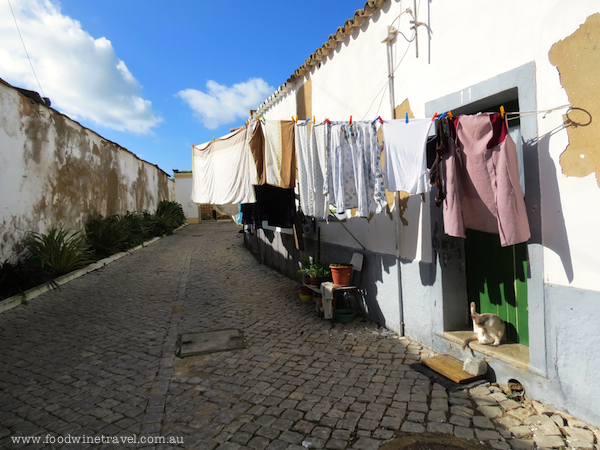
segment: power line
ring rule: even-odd
[[[24,49],[30,65],[35,78],[37,82],[43,97],[47,97],[46,96],[40,83],[34,68],[30,57],[27,50],[22,36],[11,4],[10,0],[7,0],[14,20],[18,33],[22,43]]]

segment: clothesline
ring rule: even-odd
[[[557,110],[565,108],[571,108],[570,104],[563,105],[545,110],[521,111],[514,111],[510,112],[508,111],[504,113],[507,116],[515,116],[537,114],[544,114],[543,119],[548,114]],[[331,123],[330,119],[325,119],[321,122],[317,124],[314,115],[312,119],[313,124],[319,125],[325,123]],[[382,125],[384,120],[381,116],[378,116],[370,122],[374,123],[378,120]],[[442,118],[445,114],[452,116],[451,110],[440,115],[439,118]],[[298,123],[298,116],[294,117],[292,115],[291,119],[294,123]],[[305,124],[312,120],[310,117],[307,119],[300,119],[300,121],[304,121]],[[437,111],[431,119],[433,122],[438,116]],[[347,122],[351,125],[352,123],[352,114]],[[498,113],[495,111],[490,111],[489,114]],[[255,120],[260,121],[261,117],[256,117]],[[266,120],[263,114],[262,121]],[[410,121],[409,117],[403,120]],[[508,120],[513,120],[516,118],[512,118]],[[248,126],[248,122],[246,122],[246,126]]]

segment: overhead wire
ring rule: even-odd
[[[41,92],[43,97],[47,97],[46,96],[39,80],[36,73],[31,60],[21,33],[18,25],[17,20],[12,7],[10,0],[7,0],[15,23],[16,28],[24,49],[25,53],[27,57],[34,76],[36,80]]]
[[[394,75],[402,62],[405,58],[411,46],[410,44],[415,41],[416,33],[416,29],[414,29],[413,33],[411,38],[408,38],[403,32],[398,31],[398,34],[402,35],[408,43],[403,55],[395,66],[390,74],[388,74],[388,78]],[[379,113],[384,97],[382,94],[384,90],[389,84],[389,80],[386,80],[381,88],[378,92],[374,97],[365,114],[361,120],[365,120],[369,115],[369,113],[373,105],[379,96],[381,95],[381,99],[379,105],[377,109],[377,116]],[[408,13],[414,15],[410,7],[407,8],[395,17],[392,22],[391,27],[398,21],[398,29],[400,17],[404,14]],[[420,1],[419,4],[420,7]]]

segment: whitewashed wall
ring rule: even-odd
[[[185,214],[187,223],[198,223],[200,220],[199,205],[191,201],[191,193],[193,185],[193,180],[192,173],[175,173],[174,177],[175,181],[175,200],[182,205],[183,210]]]
[[[44,232],[50,228],[63,226],[74,231],[82,229],[88,213],[95,210],[102,214],[123,214],[129,211],[155,210],[160,200],[174,200],[174,184],[167,174],[154,165],[140,159],[132,153],[112,142],[106,140],[97,134],[54,110],[32,100],[10,86],[0,82],[0,261],[15,257],[21,249],[20,243],[27,232]]]
[[[516,0],[496,0],[418,1],[418,20],[427,24],[418,28],[418,59],[410,21],[414,18],[403,11],[413,7],[413,0],[388,0],[383,7],[344,40],[335,50],[293,82],[290,92],[295,93],[309,78],[312,91],[310,114],[317,120],[372,120],[376,117],[391,118],[386,45],[382,43],[391,24],[399,30],[394,46],[394,106],[402,104],[418,118],[425,117],[427,106],[445,97],[456,96],[456,108],[476,100],[482,84],[502,86],[509,78],[502,74],[532,73],[524,85],[531,86],[528,92],[520,92],[536,110],[549,110],[569,103],[569,94],[561,83],[560,71],[550,61],[549,55],[555,43],[571,37],[591,16],[600,12],[600,3],[596,0],[559,1],[535,0],[524,2]],[[533,146],[535,169],[539,168],[539,199],[530,199],[529,210],[538,215],[536,236],[528,245],[532,275],[529,281],[530,351],[530,370],[521,370],[497,360],[492,363],[502,383],[512,376],[526,384],[530,395],[558,408],[564,408],[592,423],[600,426],[600,388],[594,379],[600,371],[600,337],[597,324],[600,320],[600,278],[596,275],[600,262],[600,234],[596,231],[600,216],[600,190],[595,174],[579,177],[566,175],[560,157],[570,143],[570,137],[564,125],[565,108],[546,114],[534,114],[533,125],[538,129]],[[404,320],[406,335],[442,352],[461,353],[440,337],[444,330],[442,265],[455,265],[460,262],[437,255],[435,265],[422,265],[432,261],[432,234],[430,208],[418,195],[410,198],[405,216],[408,227],[382,213],[371,220],[350,218],[344,224],[368,251],[397,257],[397,267],[385,270],[377,281],[377,299],[387,327],[398,331],[398,321]],[[358,249],[362,248],[338,223],[319,222],[323,243]],[[264,105],[266,118],[287,120],[294,115],[296,96],[289,94],[280,97],[275,106]],[[600,86],[597,51],[578,61],[589,66],[590,86]],[[595,139],[585,151],[598,160],[600,154]],[[576,107],[595,108],[596,103],[584,98]],[[574,71],[576,65],[560,69]]]

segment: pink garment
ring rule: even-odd
[[[516,146],[509,134],[506,120],[501,118],[500,114],[479,114],[472,116],[459,116],[456,120],[456,143],[450,140],[450,150],[445,160],[445,184],[447,188],[447,195],[443,205],[444,227],[445,233],[451,236],[464,238],[466,228],[500,235],[501,245],[504,247],[527,241],[531,236],[519,176]]]

